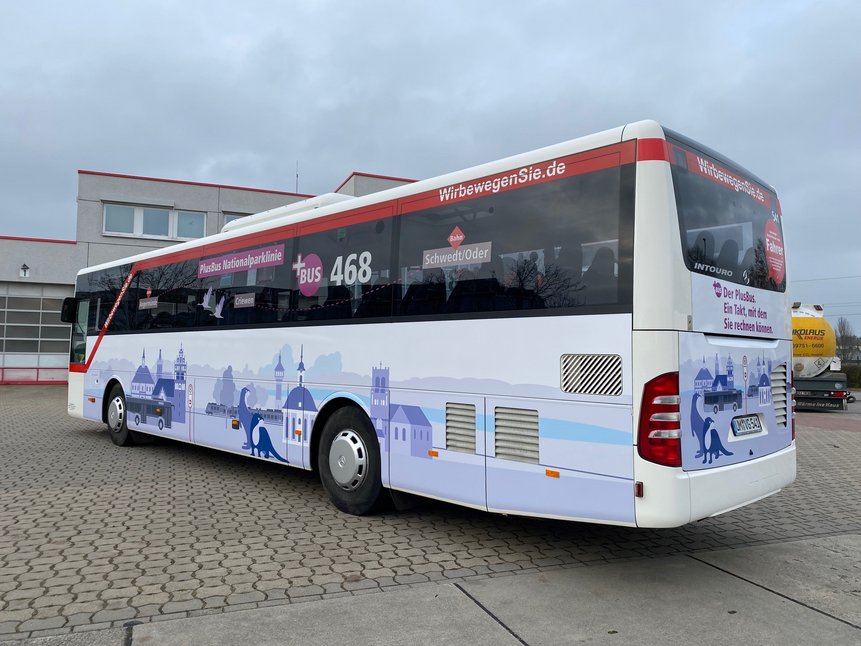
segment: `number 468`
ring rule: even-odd
[[[369,251],[365,251],[360,254],[353,253],[348,255],[345,260],[343,256],[338,256],[335,260],[329,279],[330,283],[337,285],[342,285],[365,284],[370,281],[372,274],[371,267],[372,255]]]

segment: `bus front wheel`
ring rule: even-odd
[[[127,424],[127,410],[125,397],[121,386],[115,385],[110,391],[106,413],[106,421],[108,428],[111,441],[118,446],[128,446],[134,443],[132,436]]]
[[[375,432],[366,416],[356,409],[348,407],[336,411],[323,428],[318,451],[318,462],[321,481],[333,504],[341,511],[355,515],[363,515],[375,510],[382,491],[379,446]]]

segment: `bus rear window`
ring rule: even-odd
[[[724,160],[720,160],[668,137],[671,167],[680,225],[685,262],[691,271],[717,277],[727,281],[773,291],[784,292],[786,285],[783,235],[779,203],[773,192]]]

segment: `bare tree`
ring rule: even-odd
[[[836,333],[836,338],[838,353],[841,361],[845,361],[849,358],[853,348],[855,338],[853,328],[846,317],[839,317],[837,322]]]

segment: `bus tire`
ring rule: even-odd
[[[117,384],[110,391],[106,412],[106,421],[111,441],[118,446],[129,446],[134,444],[132,434],[127,425],[127,412],[126,402],[122,387]]]
[[[365,515],[376,508],[382,493],[380,451],[376,435],[367,417],[354,407],[346,407],[336,411],[323,428],[318,450],[318,462],[321,482],[332,502],[340,511],[354,515]]]

